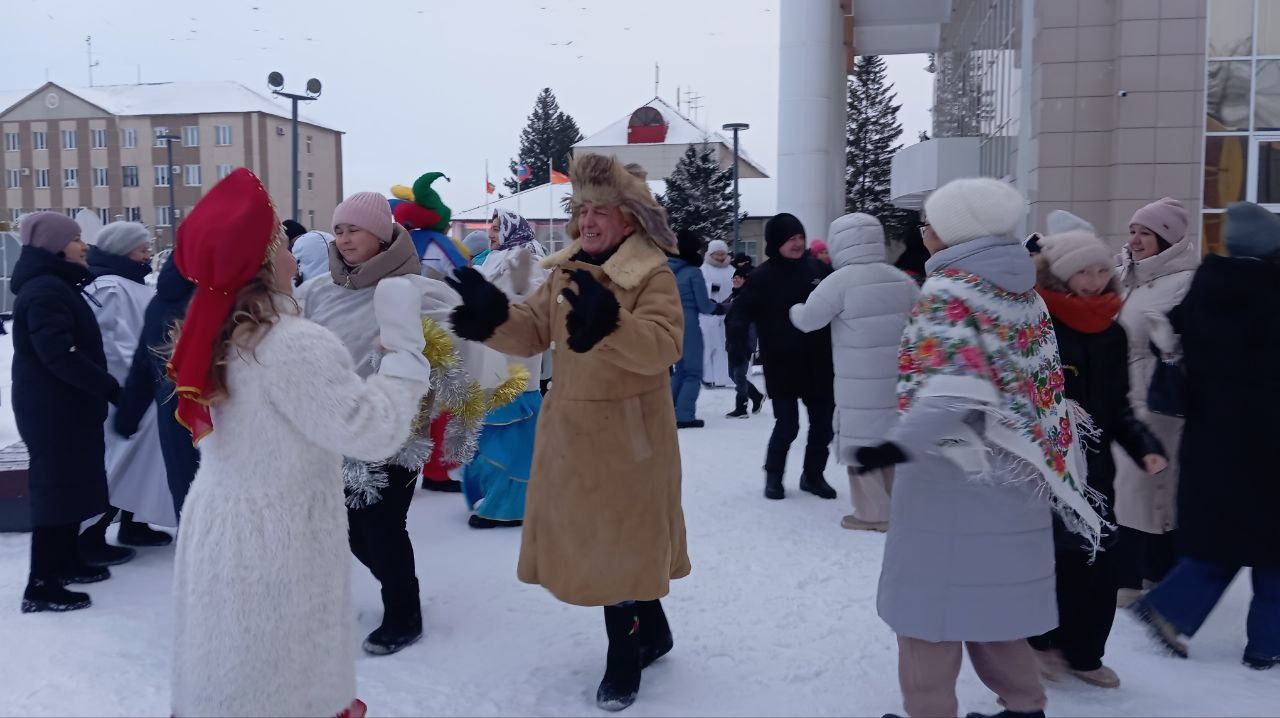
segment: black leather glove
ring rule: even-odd
[[[453,278],[445,278],[447,284],[461,295],[463,303],[452,310],[450,320],[454,333],[462,339],[482,342],[492,337],[497,328],[507,321],[509,314],[509,301],[502,291],[487,281],[476,269],[465,267],[456,270]]]
[[[875,446],[861,447],[855,453],[855,460],[858,464],[857,473],[862,474],[907,462],[907,457],[897,445],[891,442],[886,442]]]
[[[572,306],[566,320],[569,348],[576,352],[586,353],[618,328],[620,307],[612,292],[595,279],[589,271],[578,269],[570,272],[571,279],[578,287],[577,294],[567,287],[560,293]]]
[[[726,315],[728,311],[729,305],[725,303],[718,303],[712,313],[712,316],[721,316]]]

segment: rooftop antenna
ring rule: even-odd
[[[698,112],[703,106],[701,103],[703,96],[697,94],[692,90],[686,90],[686,100],[685,104],[692,116],[695,123],[698,121]]]
[[[89,86],[94,87],[93,70],[100,63],[93,61],[92,36],[86,36],[86,41],[88,60],[88,72]]]
[[[660,78],[660,68],[659,64],[655,61],[655,90],[654,88],[655,97],[659,96]]]

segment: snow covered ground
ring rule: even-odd
[[[746,421],[723,419],[733,395],[722,390],[704,393],[700,410],[709,427],[680,434],[685,465],[684,498],[693,574],[674,584],[666,604],[677,642],[674,652],[645,672],[639,701],[626,716],[877,715],[900,710],[894,637],[876,615],[874,602],[884,537],[839,528],[849,498],[841,467],[831,466],[827,476],[842,494],[838,501],[823,501],[796,489],[799,456],[793,453],[785,502],[763,500],[760,465],[771,422],[766,414]],[[592,700],[604,665],[605,639],[600,610],[561,605],[540,588],[523,585],[514,578],[519,532],[471,530],[460,497],[419,492],[409,514],[429,633],[422,642],[393,657],[358,658],[359,690],[372,715],[602,715]],[[104,583],[90,586],[94,607],[69,614],[20,615],[19,602],[27,574],[28,540],[26,535],[0,535],[0,716],[168,715],[172,548],[146,550]],[[1280,707],[1280,670],[1257,674],[1240,666],[1248,592],[1240,580],[1194,642],[1188,662],[1161,656],[1128,615],[1119,616],[1106,661],[1122,675],[1123,688],[1105,692],[1074,681],[1050,687],[1049,715],[1084,716],[1129,715],[1274,715]],[[353,561],[360,636],[376,626],[381,612],[377,588],[367,571]],[[959,686],[962,710],[995,711],[995,700],[966,668]]]

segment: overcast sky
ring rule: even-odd
[[[608,0],[349,0],[340,4],[297,0],[229,0],[181,10],[172,0],[5,0],[5,40],[0,45],[0,89],[34,89],[47,79],[74,87],[88,84],[86,35],[93,35],[95,84],[122,84],[142,82],[233,79],[266,95],[265,75],[274,69],[284,73],[288,90],[299,92],[309,76],[323,81],[323,96],[302,113],[344,131],[344,190],[387,192],[393,183],[408,184],[425,171],[444,171],[454,182],[436,184],[447,203],[459,211],[482,203],[485,162],[496,185],[507,175],[507,162],[517,152],[519,135],[540,88],[550,87],[587,136],[625,115],[654,96],[654,62],[660,65],[660,94],[674,104],[677,87],[702,95],[698,122],[711,128],[735,120],[752,124],[743,137],[744,148],[772,172],[777,168],[778,0],[649,0],[639,5]],[[932,78],[921,55],[889,58],[891,75],[902,103],[903,142],[914,143],[920,130],[928,128]]]

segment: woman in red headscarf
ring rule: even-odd
[[[364,380],[353,371],[350,354],[332,332],[300,317],[290,292],[296,268],[267,193],[253,173],[240,168],[210,190],[180,227],[174,261],[197,289],[179,332],[170,368],[179,395],[178,417],[200,443],[202,462],[185,503],[176,561],[172,705],[174,716],[224,715],[359,716],[365,708],[356,698],[350,594],[350,562],[341,470],[343,455],[375,460],[393,453],[407,437],[430,377],[419,316],[419,292],[390,280],[379,285],[375,310],[383,352],[379,372]]]

